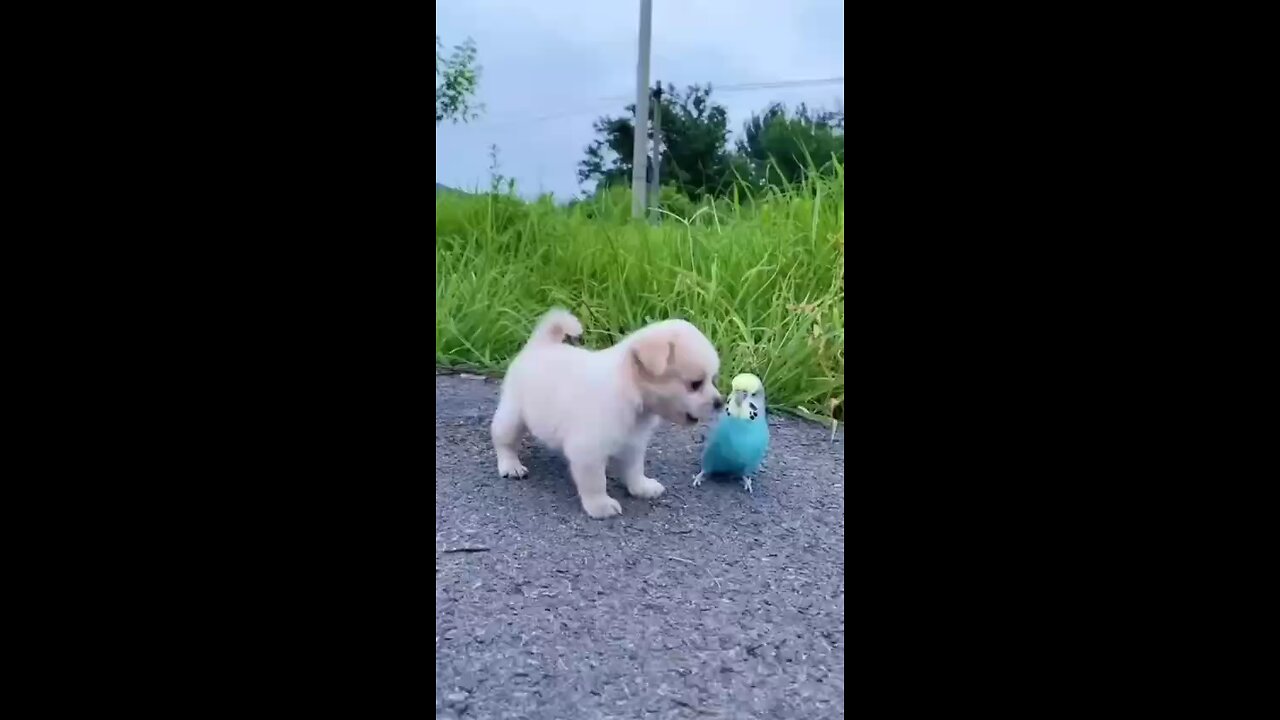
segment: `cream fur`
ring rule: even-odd
[[[573,315],[557,307],[543,317],[524,348],[511,363],[503,382],[501,396],[491,427],[500,476],[522,478],[528,473],[516,454],[522,434],[527,430],[541,442],[565,455],[584,510],[594,519],[619,515],[622,506],[606,493],[606,466],[616,468],[630,495],[647,498],[658,497],[665,486],[644,474],[644,460],[648,442],[661,417],[684,426],[707,420],[724,405],[714,383],[720,363],[714,347],[698,329],[684,320],[669,320],[647,325],[606,350],[592,351],[563,343],[566,337],[580,337],[583,327]],[[701,380],[701,385],[695,391],[690,384]]]

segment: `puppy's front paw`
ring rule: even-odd
[[[524,478],[528,473],[527,468],[516,459],[499,459],[498,464],[498,471],[500,476],[505,478],[509,477],[520,478]]]
[[[657,481],[649,477],[641,476],[638,480],[627,481],[627,488],[629,493],[633,496],[643,498],[655,498],[661,495],[665,489],[663,485]]]
[[[597,519],[602,519],[617,515],[621,513],[621,504],[608,495],[601,495],[590,498],[582,498],[581,501],[584,509],[590,517]]]

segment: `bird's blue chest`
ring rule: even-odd
[[[762,460],[768,445],[768,431],[766,418],[762,416],[754,420],[726,416],[720,419],[704,452],[703,468],[706,473],[720,474],[746,475],[755,471]]]

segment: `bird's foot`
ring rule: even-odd
[[[747,476],[743,476],[743,486],[746,491],[750,493],[752,492],[752,479]]]
[[[705,478],[705,472],[700,472],[693,477],[692,487],[698,487],[702,483]]]

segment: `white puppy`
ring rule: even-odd
[[[660,418],[688,426],[709,418],[724,405],[715,385],[720,360],[713,346],[698,329],[684,320],[669,320],[648,325],[606,350],[592,351],[564,343],[566,338],[580,341],[582,325],[571,313],[557,307],[541,318],[529,341],[512,362],[503,381],[501,396],[491,427],[500,476],[523,478],[528,471],[518,458],[517,449],[524,430],[530,431],[538,440],[565,455],[583,507],[592,518],[604,518],[621,513],[621,505],[606,493],[606,465],[612,460],[631,495],[646,498],[658,497],[665,487],[643,473],[647,444]]]

